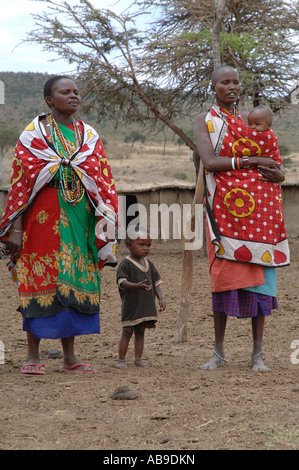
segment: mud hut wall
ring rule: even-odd
[[[151,222],[151,205],[159,205],[159,200],[160,200],[158,191],[147,191],[145,192],[136,193],[137,202],[139,211],[139,217],[140,225],[145,226],[148,230],[152,231]],[[160,231],[158,231],[158,240],[160,240]],[[157,220],[160,226],[160,219]]]
[[[194,191],[191,189],[182,189],[172,188],[167,190],[136,192],[131,192],[136,196],[137,202],[144,205],[147,210],[147,215],[148,227],[150,227],[150,204],[160,204],[162,201],[174,203],[179,201],[180,205],[187,204],[191,204],[192,202]],[[299,199],[299,185],[297,184],[282,185],[283,197],[283,203],[287,234],[289,238],[294,238],[299,236],[299,219],[298,215]],[[8,188],[2,187],[0,190],[0,211],[1,213],[6,203]],[[117,193],[121,196],[126,196],[127,191]]]
[[[146,226],[151,232],[153,237],[159,241],[168,239],[179,238],[183,230],[183,206],[186,205],[186,210],[191,209],[191,205],[193,200],[194,190],[192,189],[163,188],[158,190],[149,190],[137,192],[118,192],[120,204],[120,220],[123,226],[127,218],[124,212],[129,210],[132,213],[129,209],[128,201],[135,197],[137,202],[138,210],[138,219],[136,213],[136,218],[142,226]],[[176,216],[174,221],[174,212]]]
[[[184,228],[184,213],[190,212],[194,194],[194,190],[171,188],[169,189],[163,189],[159,191],[160,199],[159,203],[161,210],[164,206],[169,209],[161,212],[160,223],[160,236],[162,240],[173,239],[182,239],[182,236]]]
[[[283,206],[286,228],[287,236],[290,238],[294,238],[299,236],[299,185],[287,185],[282,187],[283,195]]]

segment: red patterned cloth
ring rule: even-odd
[[[45,137],[40,122],[44,115],[36,117],[34,121],[28,125],[21,135],[16,147],[12,168],[11,186],[8,194],[6,207],[3,213],[0,229],[0,239],[5,242],[9,229],[18,216],[24,212],[40,192],[52,180],[63,160],[56,152],[54,148]],[[80,148],[72,155],[69,164],[75,170],[86,190],[91,202],[96,209],[96,214],[102,219],[116,225],[118,209],[118,201],[114,182],[102,142],[97,133],[92,127],[82,121],[79,121],[83,132],[83,138]],[[96,242],[99,250],[107,243],[98,238]]]
[[[215,254],[217,258],[256,264],[268,267],[284,266],[289,264],[289,250],[283,213],[281,185],[262,181],[260,172],[254,167],[245,169],[206,174],[207,200],[208,207],[212,209],[208,213],[211,239],[215,246]],[[272,130],[260,133],[246,126],[240,115],[234,116],[214,105],[207,115],[206,121],[210,136],[216,155],[234,157],[248,156],[250,161],[250,156],[257,155],[271,158],[281,164],[281,160],[277,140]]]

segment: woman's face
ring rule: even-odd
[[[235,70],[228,68],[223,68],[219,73],[214,82],[212,86],[212,90],[214,90],[216,94],[216,98],[217,104],[221,107],[228,108],[232,108],[239,98],[240,89],[241,89],[239,78],[237,73]]]
[[[57,81],[53,84],[50,97],[49,95],[46,99],[48,105],[52,111],[55,110],[62,114],[71,115],[77,112],[81,99],[78,88],[75,83],[71,80],[66,78],[67,79],[61,79]]]

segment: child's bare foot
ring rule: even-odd
[[[122,369],[126,369],[127,367],[125,361],[126,360],[121,360],[119,359],[116,365],[117,368]]]
[[[206,369],[214,370],[228,362],[225,358],[221,356],[215,351],[214,352],[212,359],[206,363],[200,366],[201,370],[202,369],[208,370]]]
[[[150,366],[147,363],[143,362],[141,358],[135,358],[135,362],[134,362],[136,366],[140,367],[144,367],[147,368]]]
[[[253,371],[263,371],[261,372],[269,371],[270,369],[264,365],[263,359],[262,356],[262,352],[261,352],[253,356],[249,362],[249,366],[251,366]]]

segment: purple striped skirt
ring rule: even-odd
[[[257,316],[259,311],[260,310],[263,315],[271,315],[273,309],[277,309],[278,305],[276,297],[271,296],[240,289],[235,290],[220,292],[212,292],[212,310],[215,312],[222,312],[229,316],[240,318],[251,318]]]

